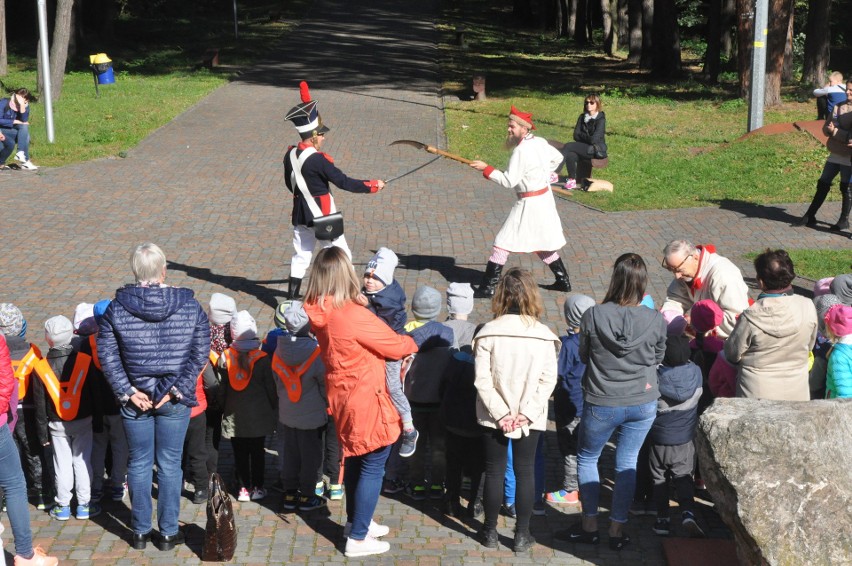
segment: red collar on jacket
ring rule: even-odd
[[[699,245],[695,247],[700,251],[698,262],[698,266],[695,278],[693,278],[692,282],[687,285],[694,291],[700,290],[703,286],[703,280],[699,277],[705,257],[705,252],[711,254],[716,252],[715,246],[707,244],[708,245]]]

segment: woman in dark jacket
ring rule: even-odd
[[[129,447],[128,480],[132,509],[133,548],[144,549],[151,536],[152,501],[150,496],[152,484],[152,468],[156,458],[158,473],[158,497],[157,516],[160,533],[156,543],[160,550],[169,550],[184,541],[184,534],[178,530],[182,477],[181,464],[183,443],[190,417],[190,408],[197,404],[195,395],[197,378],[207,362],[210,349],[210,331],[207,316],[190,289],[165,286],[166,258],[158,246],[149,243],[138,246],[131,257],[131,264],[137,283],[120,288],[101,319],[97,345],[103,372],[120,404]]]
[[[574,142],[565,144],[561,150],[569,179],[568,184],[573,180],[576,187],[579,160],[603,159],[607,157],[607,148],[605,140],[606,119],[600,96],[596,94],[591,94],[584,99],[584,113],[578,117],[573,136]],[[557,170],[561,169],[561,165]]]
[[[647,284],[647,270],[643,259],[638,254],[626,253],[616,260],[610,285],[602,304],[587,309],[581,320],[579,354],[587,367],[583,378],[584,399],[577,459],[581,503],[583,511],[582,520],[567,531],[557,534],[557,538],[591,544],[599,543],[598,520],[598,507],[600,488],[598,461],[603,449],[613,432],[618,430],[615,469],[615,479],[610,516],[609,545],[612,550],[621,550],[630,540],[624,532],[629,506],[634,494],[638,453],[656,416],[658,392],[657,367],[664,357],[666,341],[666,324],[661,314],[640,304]]]

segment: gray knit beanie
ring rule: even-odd
[[[587,295],[579,294],[568,296],[564,304],[564,314],[566,322],[571,329],[579,327],[584,313],[590,308],[595,305],[595,300]]]
[[[830,285],[830,292],[838,297],[841,303],[848,306],[852,306],[852,274],[842,274],[834,278]]]
[[[24,326],[24,318],[19,308],[11,303],[0,303],[0,333],[7,336],[16,336],[20,335]]]
[[[440,313],[442,304],[442,298],[440,293],[434,288],[427,286],[421,286],[416,289],[412,301],[412,311],[417,320],[433,320],[437,318]]]
[[[283,314],[287,330],[292,334],[298,336],[306,336],[310,330],[310,321],[301,301],[292,301],[286,308]]]
[[[45,336],[51,347],[61,347],[70,344],[73,337],[74,328],[72,322],[66,317],[62,315],[58,315],[47,320],[44,325],[45,331]]]
[[[841,300],[837,295],[829,293],[829,294],[820,295],[814,299],[814,303],[817,313],[818,325],[819,333],[826,337],[826,328],[825,317],[831,307],[839,304],[843,304]]]
[[[217,325],[222,325],[229,324],[236,313],[236,304],[234,299],[227,295],[220,293],[212,293],[209,305],[209,319],[212,324]]]
[[[448,286],[447,293],[447,306],[449,314],[457,314],[466,315],[472,313],[474,306],[474,293],[470,283],[461,283],[453,282]]]

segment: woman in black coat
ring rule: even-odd
[[[565,144],[561,150],[569,179],[569,183],[573,180],[577,180],[578,163],[580,159],[590,160],[593,158],[602,159],[607,157],[607,147],[605,141],[606,118],[602,108],[602,103],[599,95],[591,94],[584,99],[584,113],[578,117],[573,136],[574,142]]]

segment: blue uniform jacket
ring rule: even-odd
[[[369,294],[362,290],[369,301],[367,308],[375,314],[396,332],[400,334],[404,333],[404,327],[407,321],[407,316],[405,308],[406,298],[405,292],[395,279],[392,283],[376,293]]]
[[[103,372],[117,398],[132,393],[132,387],[144,392],[156,403],[169,393],[172,386],[176,386],[182,395],[181,403],[192,407],[197,405],[195,392],[197,379],[208,360],[210,349],[210,333],[208,317],[190,289],[174,287],[144,287],[129,285],[117,290],[115,299],[110,304],[100,321],[97,348]]]

